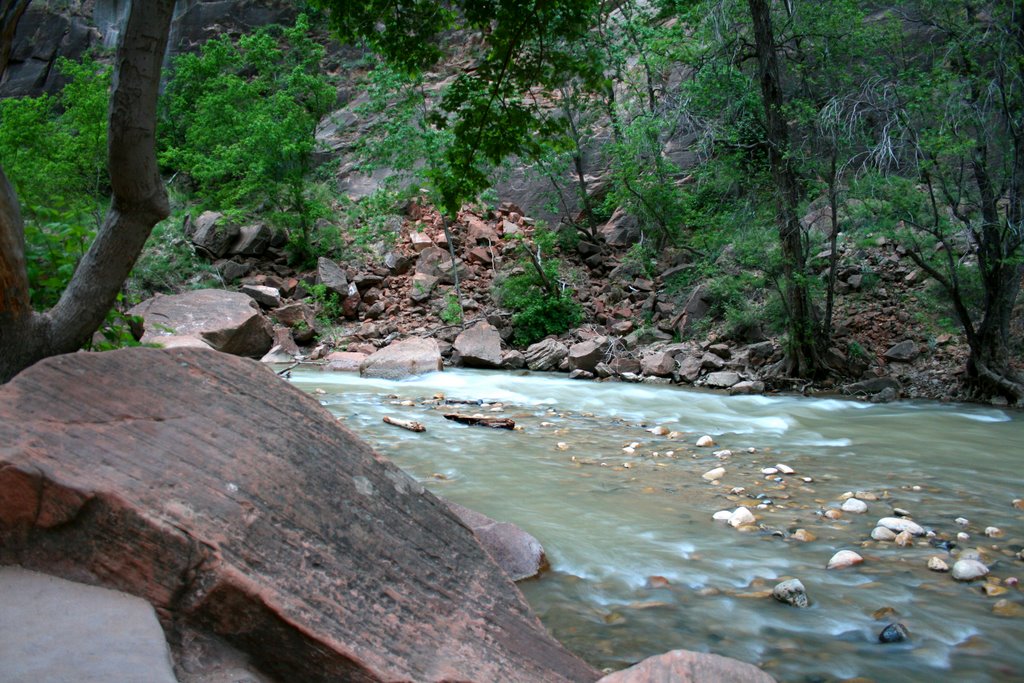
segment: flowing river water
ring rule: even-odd
[[[1024,496],[1024,414],[988,407],[909,402],[878,405],[826,398],[727,396],[669,386],[571,381],[557,375],[456,370],[400,381],[362,379],[352,374],[294,370],[291,381],[316,396],[340,420],[434,492],[502,521],[511,521],[540,539],[552,570],[519,585],[551,633],[596,667],[619,669],[655,654],[679,648],[711,652],[758,664],[780,681],[1024,681],[1024,593],[1007,578],[1024,576],[1024,512],[1012,503]],[[920,538],[910,548],[870,539],[873,526],[897,507],[909,512],[917,523],[958,544],[951,553]],[[960,549],[979,550],[991,573],[987,581],[963,583],[926,567],[929,557],[939,556],[952,566]],[[792,576],[805,584],[811,606],[801,610],[771,599],[771,587]],[[513,418],[516,431],[462,425],[442,418],[445,411]],[[743,531],[711,518],[716,511],[749,505],[758,524]],[[840,507],[844,492],[866,492],[868,512],[831,519],[823,513]],[[845,569],[825,569],[830,557],[840,549],[857,550],[865,562]],[[878,633],[894,620],[908,627],[910,641],[880,645]],[[427,431],[417,434],[381,422],[384,415],[422,422]],[[726,470],[714,483],[701,476],[717,466]],[[794,474],[761,472],[780,463],[794,469]],[[695,447],[703,434],[714,438],[714,447]],[[808,531],[813,540],[797,541],[796,529]],[[1002,530],[997,538],[984,535],[990,525]],[[658,426],[678,434],[651,433]]]

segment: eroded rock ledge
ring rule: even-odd
[[[153,603],[173,644],[177,632],[197,629],[214,633],[249,655],[261,671],[288,681],[368,680],[588,681],[599,674],[550,638],[520,594],[447,507],[341,426],[313,400],[252,361],[199,349],[130,349],[102,354],[79,353],[44,360],[0,388],[0,564],[18,564],[66,578],[128,591]]]

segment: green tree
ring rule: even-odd
[[[160,162],[193,178],[200,199],[215,208],[245,214],[257,211],[270,214],[272,222],[290,231],[290,239],[300,260],[310,257],[311,231],[316,220],[326,214],[326,206],[311,193],[310,180],[318,124],[334,105],[337,93],[319,67],[325,50],[311,38],[308,16],[300,15],[292,27],[266,27],[235,40],[224,34],[205,43],[200,54],[184,54],[177,59],[164,99],[163,129],[165,143]]]

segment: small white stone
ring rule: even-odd
[[[704,435],[697,440],[696,445],[698,447],[709,447],[715,444],[711,436],[707,435]]]
[[[748,508],[741,506],[736,509],[730,516],[728,520],[729,525],[735,528],[748,524],[752,524],[756,519],[752,512]]]
[[[752,454],[757,452],[757,449],[754,447],[749,447],[746,449],[748,453]],[[1016,505],[1016,500],[1015,503]]]
[[[983,577],[989,573],[989,568],[979,561],[972,559],[960,559],[954,565],[952,571],[953,578],[960,581],[971,581]]]
[[[956,538],[960,543],[964,543],[970,540],[970,534],[963,532],[958,532]]]
[[[779,463],[774,466],[778,469],[778,471],[785,475],[791,475],[795,473],[795,469],[785,464]]]
[[[837,498],[841,501],[845,501],[849,499],[854,497],[854,493],[851,491],[846,491]]]
[[[725,469],[722,467],[717,467],[705,472],[701,477],[706,480],[711,481],[719,479],[725,474]]]
[[[730,491],[730,494],[737,495],[744,493],[746,491],[745,487],[739,486],[735,486],[737,487],[733,487]]]
[[[984,532],[986,536],[995,538],[1000,537],[1004,534],[1000,528],[993,526],[989,526],[985,528]]]
[[[771,475],[778,474],[779,470],[774,467],[766,467],[761,469],[761,473],[765,475]]]
[[[635,448],[631,447],[632,446],[627,446],[622,449],[623,452],[630,455],[634,453],[635,453]]]
[[[800,477],[801,481],[805,482],[806,483],[811,483],[814,481],[812,477],[808,476],[803,476],[805,477]]]
[[[863,557],[854,551],[848,550],[842,550],[835,553],[828,562],[827,569],[837,569],[849,567],[863,562]]]
[[[933,556],[929,558],[927,566],[931,570],[937,572],[945,572],[949,571],[949,566],[943,559],[937,556]]]
[[[966,528],[969,524],[969,520],[963,517],[958,517],[955,519],[955,523],[960,526]]]
[[[907,510],[902,508],[894,507],[892,512],[900,517],[911,517],[911,513]]]
[[[726,449],[724,450],[720,450],[713,453],[714,456],[720,459],[730,458],[732,454],[731,450]]]
[[[855,498],[865,501],[876,501],[877,497],[874,493],[865,491],[857,491],[854,495]]]
[[[555,447],[559,450],[564,451],[569,449],[569,444],[565,442],[558,442]]]
[[[926,532],[921,526],[909,519],[890,517],[885,517],[878,520],[877,526],[881,526],[897,532],[907,531],[914,536],[924,536]]]
[[[729,510],[721,510],[713,513],[713,519],[717,521],[726,521],[730,518],[733,513]]]
[[[647,430],[652,434],[660,436],[667,436],[670,432],[669,428],[662,426],[658,426]]]
[[[893,541],[896,537],[896,533],[893,531],[885,527],[878,526],[873,529],[871,533],[871,538],[880,541]]]
[[[841,509],[846,512],[857,514],[859,514],[867,512],[868,508],[866,503],[856,498],[849,498],[843,502]]]
[[[673,431],[668,434],[668,438],[671,439],[676,439],[680,438],[684,436],[684,433],[676,431]]]

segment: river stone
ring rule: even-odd
[[[857,514],[867,513],[868,507],[866,503],[856,498],[849,498],[843,502],[841,509],[846,512]]]
[[[949,571],[949,566],[943,559],[937,556],[931,556],[928,560],[927,566],[929,570],[937,572],[945,572]]]
[[[721,510],[713,513],[713,520],[718,521],[728,521],[734,512],[730,510]]]
[[[722,467],[716,467],[702,474],[702,478],[706,480],[711,481],[719,479],[725,474],[725,469]]]
[[[448,500],[442,499],[463,523],[472,530],[477,539],[495,562],[514,582],[537,576],[549,566],[543,548],[539,541],[529,533],[509,522],[499,522],[483,514]]]
[[[827,569],[837,569],[846,568],[863,562],[863,557],[854,551],[848,550],[840,550],[834,554],[827,564]]]
[[[368,358],[368,354],[355,352],[333,352],[326,357],[327,364],[325,370],[340,372],[358,372],[362,363]]]
[[[453,346],[458,364],[468,367],[483,368],[498,368],[502,362],[501,338],[497,329],[486,321],[482,321],[460,333],[455,340]]]
[[[772,593],[772,597],[778,601],[800,608],[805,608],[809,606],[809,601],[807,596],[805,587],[800,580],[795,578],[781,582],[774,587]]]
[[[443,370],[441,355],[437,342],[431,338],[410,337],[393,343],[367,357],[360,365],[359,371],[361,376],[396,380],[420,374]]]
[[[701,653],[684,650],[677,650],[649,657],[627,669],[612,673],[600,679],[599,683],[773,683],[775,679],[754,665],[710,653]]]
[[[552,640],[513,584],[446,505],[348,431],[318,402],[258,363],[209,351],[136,348],[102,353],[75,353],[46,359],[25,370],[0,389],[0,564],[14,564],[129,592],[153,604],[168,634],[192,627],[218,636],[245,654],[262,673],[278,680],[297,681],[594,681],[600,674]]]
[[[155,683],[177,683],[171,664],[171,655],[162,629],[152,606],[143,599],[117,591],[70,581],[17,567],[0,567],[0,663],[0,680],[9,683],[29,682],[70,683],[81,681],[143,681]]]
[[[894,622],[889,624],[879,633],[878,642],[885,644],[903,642],[910,639],[910,635],[906,627],[902,623]]]
[[[885,517],[878,520],[876,526],[884,527],[896,532],[906,531],[914,536],[924,536],[926,533],[923,527],[909,519],[893,517]]]
[[[642,372],[644,375],[666,377],[671,376],[675,369],[676,365],[675,354],[664,351],[659,351],[642,358],[640,362]]]
[[[977,559],[961,559],[954,563],[952,570],[952,577],[957,580],[967,582],[981,578],[989,573],[989,568]]]
[[[880,526],[876,526],[871,533],[871,538],[878,541],[893,541],[896,537],[896,533],[890,529]]]
[[[525,353],[526,364],[529,369],[535,371],[548,371],[557,370],[563,360],[567,358],[569,350],[565,345],[555,339],[547,338],[529,346]]]
[[[260,358],[271,348],[273,336],[272,326],[251,297],[243,293],[214,289],[201,289],[174,295],[158,295],[141,303],[129,310],[129,315],[142,316],[144,328],[143,343],[158,343],[163,336],[178,335],[198,337],[215,349],[228,354]]]
[[[734,511],[727,520],[729,525],[735,528],[754,523],[756,519],[752,512],[746,506],[741,506]]]
[[[741,381],[738,373],[730,371],[711,372],[706,378],[706,386],[714,388],[729,388]]]
[[[715,445],[712,437],[708,435],[704,435],[697,440],[695,445],[698,447],[709,447]]]

